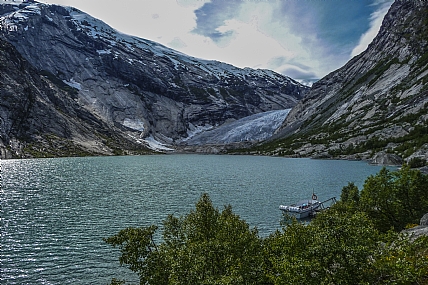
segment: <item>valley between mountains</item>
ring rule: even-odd
[[[64,156],[144,154],[158,152],[244,153],[280,156],[365,159],[384,164],[400,164],[404,161],[412,161],[424,165],[428,157],[428,2],[420,0],[408,1],[396,0],[385,17],[379,33],[366,50],[349,61],[346,65],[322,78],[311,87],[303,85],[293,79],[269,70],[238,68],[225,63],[194,58],[151,41],[123,34],[99,20],[74,8],[29,1],[15,1],[1,0],[0,5],[0,141],[1,158],[59,157]]]

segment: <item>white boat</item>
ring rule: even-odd
[[[287,205],[281,205],[280,204],[279,209],[297,218],[297,219],[301,219],[306,218],[310,216],[314,216],[315,212],[319,208],[323,205],[323,203],[317,200],[317,196],[313,194],[312,199],[304,200],[298,202],[294,204],[286,206]]]

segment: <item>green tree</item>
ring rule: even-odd
[[[268,238],[266,242],[267,270],[270,280],[275,284],[362,284],[369,282],[371,278],[366,273],[370,267],[370,258],[377,249],[379,233],[364,213],[354,213],[345,215],[336,211],[328,211],[321,214],[308,225],[295,222]]]
[[[385,232],[391,229],[398,231],[403,230],[408,223],[417,223],[424,213],[428,213],[428,184],[427,175],[423,175],[419,170],[413,170],[407,166],[403,166],[399,171],[392,172],[384,168],[376,175],[369,177],[366,181],[360,195],[360,204],[361,210],[365,211],[373,221],[378,229]]]
[[[349,213],[353,212],[360,211],[360,192],[358,188],[354,183],[351,182],[347,184],[349,185],[343,187],[342,190],[340,200],[335,203],[332,207],[334,210],[340,212],[345,213]]]
[[[399,205],[398,215],[399,215],[401,221],[399,230],[403,229],[408,224],[418,224],[423,215],[428,212],[428,176],[423,174],[419,170],[411,169],[409,166],[405,165],[399,171],[394,173],[395,177],[394,191],[395,197]]]
[[[139,274],[140,284],[298,284],[330,285],[335,284],[423,284],[428,285],[428,237],[411,240],[403,234],[397,232],[410,223],[417,223],[424,213],[428,212],[427,176],[404,165],[400,170],[392,172],[384,168],[377,174],[369,177],[360,193],[354,184],[350,183],[342,189],[341,200],[334,206],[320,214],[308,224],[299,223],[295,220],[267,238],[260,238],[256,229],[250,229],[249,225],[237,215],[233,213],[231,206],[227,206],[221,211],[214,207],[211,200],[207,194],[203,194],[192,211],[186,215],[178,217],[170,215],[163,222],[163,239],[158,245],[152,240],[157,226],[142,228],[128,228],[104,240],[109,244],[120,249],[119,262]],[[123,281],[113,279],[111,284],[124,284]]]
[[[353,204],[358,207],[359,203],[360,196],[358,187],[352,182],[349,182],[347,186],[343,187],[342,190],[340,200],[341,202],[349,204]]]
[[[126,265],[131,270],[137,273],[140,277],[140,284],[145,284],[148,282],[151,284],[165,284],[165,275],[162,268],[165,264],[163,260],[159,258],[160,253],[156,245],[153,240],[153,236],[158,227],[154,226],[151,226],[146,228],[134,228],[130,227],[122,230],[116,235],[104,239],[105,242],[120,249],[121,255],[119,258],[120,265]],[[121,284],[121,280],[113,279],[111,284]]]
[[[180,217],[168,216],[163,223],[163,242],[156,246],[151,239],[156,228],[154,226],[141,229],[129,228],[112,237],[105,239],[108,243],[121,249],[121,255],[120,259],[121,264],[127,264],[130,269],[139,274],[140,278],[140,284],[265,284],[267,280],[263,270],[262,240],[258,235],[257,229],[250,229],[249,225],[233,212],[231,206],[226,206],[222,212],[214,207],[208,195],[203,194],[193,210],[187,215]]]

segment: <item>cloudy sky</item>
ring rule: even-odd
[[[364,50],[377,33],[383,18],[394,0],[38,0],[42,2],[73,6],[105,22],[114,28],[124,33],[137,36],[155,41],[195,57],[218,60],[240,67],[264,68],[271,69],[296,79],[309,79],[320,78],[340,67],[355,55]]]

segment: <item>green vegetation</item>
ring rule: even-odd
[[[386,71],[390,68],[392,64],[398,64],[400,63],[397,57],[392,59],[386,59],[381,61],[377,64],[371,69],[369,71],[359,78],[355,84],[356,85],[364,84],[365,83],[369,80],[368,86],[370,86],[374,84],[383,74]]]
[[[413,158],[409,160],[408,165],[412,168],[418,168],[423,167],[427,165],[427,161],[425,159],[418,157],[413,157]]]
[[[214,208],[208,195],[204,194],[196,205],[196,209],[183,217],[169,216],[164,222],[163,243],[157,247],[152,237],[156,229],[155,225],[145,228],[128,228],[121,231],[116,235],[105,239],[106,242],[120,249],[122,254],[119,260],[121,264],[125,264],[133,271],[139,274],[141,284],[263,284],[267,283],[267,278],[263,273],[263,254],[262,241],[259,237],[257,230],[249,228],[248,224],[233,213],[231,206],[225,207],[223,211]]]
[[[399,171],[392,172],[384,168],[377,174],[371,176],[366,179],[363,189],[360,192],[355,185],[350,184],[342,189],[341,200],[332,209],[344,212],[363,212],[370,220],[380,232],[385,233],[391,230],[398,232],[404,229],[410,224],[417,224],[422,216],[428,212],[428,175],[424,175],[418,170],[411,169],[409,165],[404,165]]]
[[[221,210],[215,209],[207,193],[202,195],[194,210],[182,217],[168,216],[163,225],[163,242],[157,245],[153,239],[157,226],[152,226],[145,228],[128,228],[120,231],[117,235],[104,239],[109,244],[120,249],[119,262],[138,274],[141,284],[312,284],[316,285],[341,284],[428,284],[428,236],[424,236],[412,241],[400,231],[416,223],[428,209],[428,176],[406,166],[395,172],[384,169],[367,179],[361,192],[352,182],[342,189],[341,200],[329,209],[320,214],[309,224],[300,223],[294,220],[266,238],[259,237],[256,229],[251,229],[248,224],[233,212],[230,205]],[[114,278],[110,284],[125,284],[125,282]]]
[[[49,133],[44,135],[43,136],[43,141],[39,142],[29,141],[31,142],[26,143],[23,152],[26,156],[29,156],[35,158],[41,158],[64,157],[78,157],[91,156],[95,154],[85,150],[81,147],[76,144],[71,140],[64,138],[59,137],[54,134]]]
[[[428,54],[426,49],[419,49],[420,41],[414,41],[415,49],[414,55],[400,61],[397,57],[385,57],[366,72],[361,73],[352,80],[348,80],[336,94],[327,100],[319,107],[317,112],[303,122],[298,132],[286,138],[268,142],[263,145],[259,145],[247,150],[237,150],[236,152],[256,153],[260,154],[298,156],[300,151],[304,156],[319,155],[314,149],[327,150],[329,156],[338,157],[344,155],[356,155],[368,152],[388,151],[397,154],[403,158],[407,158],[424,145],[428,143],[428,130],[425,118],[428,109],[425,105],[416,112],[416,107],[423,101],[428,89],[428,75],[424,74],[428,67]],[[326,124],[326,121],[339,106],[344,106],[350,99],[363,85],[367,87],[373,86],[386,72],[396,65],[409,64],[410,61],[410,73],[399,80],[393,88],[384,91],[384,96],[368,98],[374,102],[358,108],[354,105],[348,106],[348,112]],[[427,35],[425,26],[413,23],[416,21],[428,22],[424,17],[408,18],[406,25],[415,25],[422,28],[421,32],[415,32],[416,35],[422,35],[424,41]],[[422,85],[418,93],[411,96],[404,96],[407,90]],[[310,144],[315,153],[297,150],[306,144]],[[425,16],[428,10],[424,8],[416,14]],[[400,133],[389,133],[389,130],[398,130],[402,128]],[[358,138],[353,144],[349,144],[348,140],[352,141],[352,138]],[[369,118],[359,123],[367,114],[370,114]],[[414,28],[406,27],[406,30],[412,30]],[[389,144],[393,146],[387,150]],[[416,55],[418,60],[414,61]]]
[[[90,150],[80,145],[71,139],[62,137],[53,133],[47,133],[45,134],[39,134],[41,139],[35,140],[30,137],[21,137],[20,139],[23,143],[22,154],[15,154],[13,151],[14,158],[22,158],[26,157],[37,158],[72,157],[81,157],[90,156],[105,155],[94,150]],[[109,149],[113,155],[143,155],[156,153],[153,151],[148,149],[143,145],[134,143],[118,136],[98,133],[94,130],[94,134],[98,136],[99,141]]]
[[[418,112],[402,116],[386,118],[380,118],[371,125],[357,126],[351,128],[339,118],[335,123],[323,125],[316,125],[309,119],[306,123],[306,128],[302,125],[302,131],[285,138],[266,142],[260,145],[254,146],[250,149],[236,150],[232,151],[237,152],[254,153],[276,155],[296,155],[295,150],[300,148],[304,145],[309,143],[313,146],[318,145],[323,145],[327,147],[332,144],[340,144],[353,137],[364,136],[369,138],[342,148],[329,149],[329,155],[336,157],[343,155],[352,155],[366,152],[367,151],[376,152],[386,150],[387,146],[392,143],[396,145],[393,150],[388,150],[404,158],[408,157],[424,145],[428,143],[428,127],[424,118],[425,115],[428,111],[428,106],[424,106]],[[376,132],[393,126],[402,127],[409,132],[399,137],[381,138],[375,135]],[[311,156],[310,153],[305,155]]]

